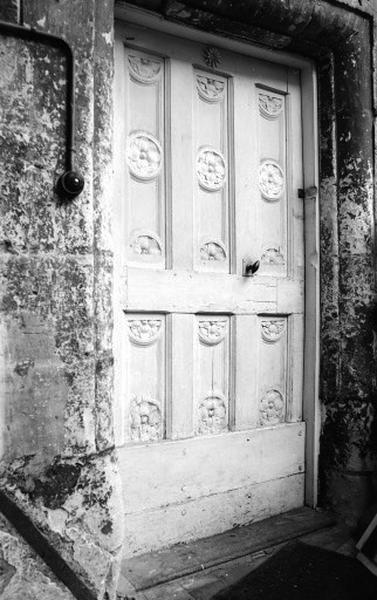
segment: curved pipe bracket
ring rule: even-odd
[[[65,171],[59,178],[55,188],[56,192],[62,200],[71,200],[80,194],[84,187],[84,177],[74,169],[73,163],[75,124],[75,99],[74,95],[75,83],[74,58],[72,49],[64,39],[44,32],[3,21],[0,21],[0,33],[3,34],[27,40],[37,42],[62,49],[65,55],[67,62],[66,109],[66,141],[65,164]]]

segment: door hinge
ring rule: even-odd
[[[308,198],[310,197],[317,196],[318,190],[319,189],[315,186],[310,186],[304,190],[303,188],[299,188],[297,191],[298,197],[302,199]]]

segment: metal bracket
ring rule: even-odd
[[[315,186],[311,186],[305,189],[301,188],[297,189],[297,194],[299,198],[304,199],[315,196],[317,196],[318,192],[318,188]]]

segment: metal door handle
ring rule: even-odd
[[[260,260],[255,260],[251,258],[244,258],[242,262],[242,275],[245,277],[251,277],[255,275],[255,274],[258,270],[260,266]]]

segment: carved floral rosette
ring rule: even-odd
[[[221,241],[217,240],[204,240],[201,245],[200,250],[200,257],[201,261],[206,262],[213,262],[211,261],[220,262],[225,262],[227,255],[225,245]]]
[[[260,425],[263,426],[275,425],[284,421],[284,398],[280,391],[274,389],[270,389],[263,395],[260,401],[259,411],[260,419]]]
[[[221,101],[224,97],[225,81],[219,80],[212,76],[202,75],[196,74],[196,83],[198,92],[200,97],[206,101],[211,102],[217,102]]]
[[[277,162],[272,160],[266,160],[261,163],[259,170],[259,188],[264,199],[270,201],[275,201],[279,200],[284,190],[285,183],[284,172]]]
[[[132,175],[138,179],[147,181],[157,177],[161,169],[162,164],[163,152],[160,144],[154,136],[144,131],[136,131],[128,135],[126,149],[126,158],[129,169]]]
[[[131,241],[130,246],[132,249],[134,254],[141,256],[139,257],[148,258],[157,257],[162,255],[162,244],[160,238],[154,232],[147,230],[138,230],[133,232],[131,236]]]
[[[284,332],[285,328],[285,320],[271,319],[273,320],[261,320],[261,331],[263,340],[269,343],[273,343],[279,340],[282,336]]]
[[[131,440],[137,442],[147,442],[162,440],[162,420],[160,407],[158,402],[149,395],[140,395],[142,396],[133,395],[131,399],[130,410],[130,428]]]
[[[227,407],[225,399],[221,393],[210,393],[206,398],[202,400],[199,406],[198,417],[198,434],[203,435],[223,433],[228,428],[227,417]]]
[[[222,188],[226,179],[226,166],[224,157],[220,152],[209,146],[204,146],[198,152],[196,164],[196,170],[199,183],[201,187],[208,191],[216,191]]]
[[[128,321],[128,329],[130,341],[137,345],[142,346],[148,346],[152,344],[156,341],[160,334],[162,323],[161,319],[135,319]]]
[[[217,320],[200,320],[198,323],[198,331],[200,340],[205,344],[210,346],[219,344],[225,337],[227,333],[227,320]]]
[[[145,84],[149,84],[153,83],[158,80],[161,72],[162,62],[153,59],[135,55],[129,55],[128,59],[129,65],[129,69],[131,76],[139,82]]]
[[[276,119],[281,114],[283,107],[284,102],[282,97],[277,96],[273,94],[265,92],[260,92],[258,96],[259,110],[261,115],[267,119],[272,120]]]

